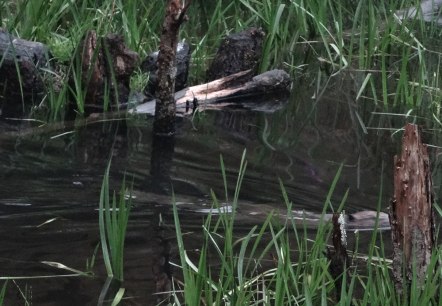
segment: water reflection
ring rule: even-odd
[[[241,221],[238,231],[247,230],[254,224],[258,224],[273,210],[285,211],[279,180],[283,182],[295,209],[321,213],[326,194],[340,163],[348,157],[342,176],[331,201],[336,208],[350,185],[351,190],[347,205],[347,210],[376,209],[378,186],[372,183],[378,180],[378,172],[369,167],[359,169],[363,174],[365,187],[358,190],[354,181],[355,169],[351,167],[357,147],[351,146],[354,138],[337,137],[325,139],[333,134],[314,126],[306,127],[302,121],[292,122],[284,111],[272,115],[259,113],[236,111],[215,111],[195,115],[194,120],[182,119],[178,124],[176,138],[152,138],[151,122],[144,119],[114,120],[68,128],[45,129],[33,127],[19,133],[2,134],[1,138],[0,177],[1,247],[0,276],[34,276],[43,278],[17,280],[17,285],[9,285],[7,304],[23,304],[19,289],[28,288],[32,293],[32,302],[37,305],[96,305],[106,281],[106,275],[99,250],[93,268],[96,277],[73,277],[69,271],[46,265],[42,261],[54,261],[81,271],[87,271],[86,260],[90,264],[99,240],[98,232],[98,196],[105,167],[112,156],[111,188],[117,190],[124,176],[134,183],[134,206],[131,214],[126,245],[125,280],[123,284],[126,290],[124,305],[155,305],[163,296],[154,294],[170,288],[170,268],[166,263],[170,260],[177,262],[174,240],[173,219],[171,215],[171,186],[174,190],[185,229],[199,229],[206,214],[212,210],[210,195],[211,189],[223,203],[225,193],[220,168],[220,154],[225,162],[229,195],[233,195],[242,152],[247,149],[248,166],[241,190],[238,217]],[[192,234],[189,249],[198,249],[200,242],[197,234]],[[224,208],[229,209],[230,205],[227,200]],[[320,152],[319,143],[326,152]]]

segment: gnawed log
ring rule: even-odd
[[[246,70],[208,83],[187,88],[180,91],[175,94],[176,106],[177,113],[184,115],[193,113],[196,109],[201,110],[209,108],[220,108],[233,105],[266,111],[273,111],[281,106],[276,101],[274,105],[269,105],[263,106],[262,102],[266,99],[277,97],[287,97],[289,93],[289,89],[291,82],[290,76],[284,70],[272,70],[253,77],[252,71]],[[136,107],[130,111],[142,114],[155,114],[155,101],[153,100]]]
[[[433,198],[431,174],[427,147],[422,143],[421,132],[418,126],[411,124],[407,124],[404,131],[401,156],[395,156],[394,183],[394,196],[390,208],[390,222],[392,231],[393,249],[393,273],[397,290],[401,292],[408,292],[414,273],[419,284],[423,284],[432,253],[434,242],[434,219],[432,206]]]

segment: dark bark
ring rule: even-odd
[[[175,92],[187,87],[188,74],[191,55],[191,52],[189,44],[182,42],[177,44],[176,63]],[[149,80],[147,85],[144,90],[144,94],[150,98],[153,98],[157,89],[158,81],[157,71],[158,69],[157,61],[158,57],[158,51],[152,53],[148,55],[141,65],[141,70],[146,73],[149,73]]]
[[[33,42],[17,38],[0,28],[0,116],[7,117],[21,117],[27,114],[32,104],[37,105],[43,96],[45,91],[44,72],[41,68],[50,69],[49,62],[52,57],[47,46],[38,42]]]
[[[119,109],[121,105],[127,102],[130,90],[130,76],[138,65],[139,57],[137,53],[128,49],[125,44],[122,36],[114,34],[109,34],[102,38],[97,37],[96,31],[88,31],[77,51],[77,62],[73,68],[81,67],[80,76],[72,76],[71,80],[72,88],[75,88],[73,77],[81,78],[82,89],[86,92],[85,99],[85,113],[102,112],[104,107],[104,100],[109,94],[110,102],[109,109],[114,110]]]
[[[346,246],[347,242],[346,241],[345,218],[344,214],[334,213],[332,217],[333,230],[332,233],[332,238],[334,250],[327,249],[327,256],[330,261],[329,271],[334,280],[335,289],[336,295],[336,299],[338,302],[341,298],[341,293],[344,273],[347,273],[348,261],[349,263],[348,256]],[[348,277],[345,279],[348,280]]]
[[[240,72],[240,71],[251,70],[254,75],[258,72],[259,65],[262,54],[262,47],[265,34],[261,29],[251,28],[241,32],[232,34],[226,37],[222,42],[212,63],[207,72],[207,79],[210,81],[231,75]]]
[[[175,133],[175,122],[176,108],[174,95],[175,91],[176,61],[176,52],[180,27],[185,19],[185,14],[190,4],[190,0],[187,1],[185,6],[183,7],[180,0],[169,0],[167,5],[165,18],[162,29],[158,59],[158,85],[156,93],[156,104],[154,126],[154,133],[158,135],[171,135]]]
[[[402,292],[409,292],[409,286],[413,277],[414,270],[419,284],[423,284],[428,265],[429,265],[434,243],[434,221],[432,205],[433,201],[432,181],[427,147],[422,143],[421,132],[417,125],[407,124],[404,131],[401,156],[395,156],[394,183],[394,196],[390,208],[390,222],[392,230],[393,248],[393,274],[397,289]]]

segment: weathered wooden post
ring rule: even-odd
[[[390,208],[390,222],[392,231],[393,249],[393,274],[397,289],[401,292],[407,292],[414,273],[419,284],[423,284],[432,253],[434,241],[434,221],[432,205],[433,204],[432,181],[427,147],[422,143],[421,132],[418,126],[413,124],[406,124],[402,145],[402,151],[400,156],[395,156],[394,165],[394,196]]]
[[[175,91],[176,59],[176,51],[178,42],[179,30],[180,26],[186,18],[186,12],[191,2],[190,0],[187,0],[184,6],[181,0],[169,0],[167,5],[165,18],[163,23],[158,58],[158,84],[156,94],[156,104],[154,124],[154,133],[158,135],[172,135],[175,131],[175,118],[176,108],[174,96]]]

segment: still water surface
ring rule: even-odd
[[[248,163],[240,196],[238,233],[260,223],[271,210],[285,211],[279,180],[283,182],[294,209],[320,213],[332,181],[341,163],[345,164],[331,203],[336,210],[348,189],[346,211],[376,210],[379,198],[382,158],[358,132],[344,111],[323,117],[318,112],[316,120],[299,108],[299,99],[305,99],[305,103],[311,103],[307,96],[294,98],[286,107],[272,114],[237,110],[227,111],[213,111],[180,120],[174,144],[154,143],[151,134],[152,119],[144,118],[96,123],[78,127],[66,127],[22,125],[19,132],[16,127],[3,128],[0,138],[0,276],[18,278],[8,283],[6,305],[24,305],[24,294],[33,305],[96,305],[106,279],[102,258],[98,250],[93,270],[95,277],[70,276],[75,272],[48,265],[44,262],[57,262],[74,269],[86,271],[86,260],[90,261],[99,240],[97,207],[103,175],[112,151],[111,187],[117,191],[124,176],[133,183],[133,207],[130,218],[125,253],[125,305],[155,305],[155,284],[152,273],[153,258],[158,250],[158,226],[160,214],[165,223],[172,225],[170,186],[174,189],[184,232],[200,231],[203,218],[211,208],[210,189],[225,203],[219,156],[223,157],[228,179],[228,190],[232,197],[242,154],[245,149]],[[189,250],[198,249],[201,243],[196,233],[188,242]],[[384,209],[387,203],[389,184],[384,184],[384,198],[380,200]],[[172,228],[167,234],[173,239],[174,233]],[[388,181],[388,171],[384,171],[384,179]],[[176,254],[171,259],[178,263]],[[329,105],[337,103],[330,99]]]

